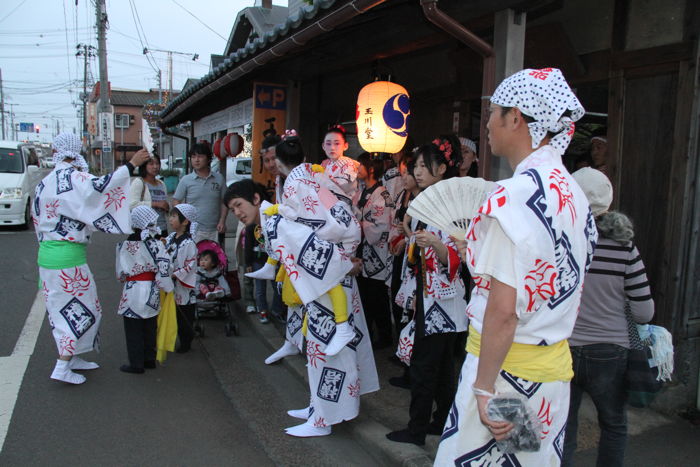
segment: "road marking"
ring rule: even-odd
[[[11,356],[7,357],[0,357],[0,375],[2,375],[2,382],[0,382],[0,452],[2,451],[22,381],[30,359],[35,347],[45,314],[45,304],[43,298],[43,291],[39,291],[37,294]]]

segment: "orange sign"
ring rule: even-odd
[[[254,98],[252,126],[252,140],[253,180],[263,184],[267,187],[269,192],[274,193],[274,179],[264,171],[260,154],[262,142],[268,134],[283,134],[286,126],[287,96],[287,86],[276,84],[254,83]]]

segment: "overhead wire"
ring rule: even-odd
[[[189,14],[208,29],[225,41],[227,41],[227,39],[217,32],[191,12],[182,5],[177,2],[176,0],[172,0],[173,2]]]
[[[132,16],[138,37],[142,47],[147,53],[144,54],[149,64],[156,73],[160,73],[160,70],[152,57],[149,56],[148,47],[148,43],[147,39],[145,35],[145,31],[139,30],[140,20],[136,18],[138,18],[138,12],[134,3],[133,0],[129,0],[129,4],[131,9]],[[143,33],[143,39],[141,38]]]
[[[26,2],[26,0],[23,0],[13,9],[5,16],[1,19],[0,20],[0,24],[10,16]]]

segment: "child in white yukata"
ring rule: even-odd
[[[174,292],[177,309],[178,336],[180,343],[176,352],[184,353],[190,350],[194,334],[193,328],[196,297],[197,247],[192,238],[192,234],[196,228],[197,213],[195,207],[189,204],[180,203],[170,211],[169,222],[173,231],[166,240],[166,249],[171,259],[173,270]]]
[[[199,256],[199,266],[197,272],[197,282],[198,298],[208,300],[212,300],[230,295],[230,288],[225,278],[220,266],[220,261],[216,253],[211,250],[203,250]]]
[[[124,241],[119,243],[116,248],[116,273],[119,280],[124,283],[124,287],[118,309],[118,314],[124,317],[124,326],[129,364],[121,365],[120,370],[127,373],[142,374],[145,368],[151,369],[156,367],[156,343],[157,317],[160,311],[160,291],[172,292],[173,288],[170,260],[161,241],[156,238],[160,233],[160,229],[156,226],[159,214],[152,208],[145,206],[138,206],[131,212],[131,225],[135,232]]]
[[[355,160],[344,155],[344,151],[348,150],[348,144],[346,138],[346,131],[344,127],[340,125],[335,125],[329,129],[325,136],[321,147],[328,158],[321,163],[327,174],[340,188],[343,192],[334,192],[340,199],[345,201],[350,205],[355,205],[360,194],[359,183],[357,177],[359,169],[359,163]]]

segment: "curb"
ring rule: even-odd
[[[388,465],[404,467],[425,467],[433,465],[433,461],[426,450],[416,445],[405,443],[397,443],[387,440],[385,435],[392,430],[365,414],[372,409],[372,404],[365,401],[361,403],[361,411],[357,418],[344,423],[358,442],[374,457],[383,465]],[[247,319],[251,327],[258,336],[262,338],[271,351],[277,350],[284,342],[275,325],[264,325],[252,317],[256,315],[246,313],[236,301],[233,306],[240,319]],[[278,364],[282,364],[304,383],[308,384],[306,367],[303,358],[283,358]],[[431,442],[426,442],[426,446],[431,446]]]

